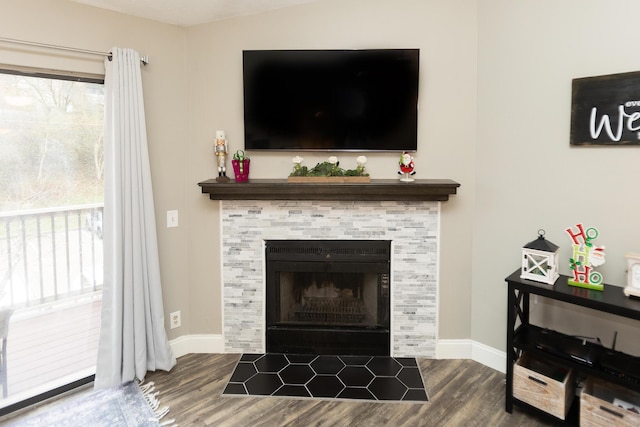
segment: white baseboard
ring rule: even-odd
[[[473,341],[473,354],[472,359],[484,365],[503,373],[506,373],[506,353],[481,343]]]
[[[170,341],[170,345],[173,353],[176,358],[191,353],[224,353],[224,343],[222,335],[206,334],[199,334],[195,335],[190,335],[182,336]]]
[[[439,340],[436,349],[436,359],[471,359],[505,374],[506,370],[506,353],[495,349],[484,344],[471,340]]]
[[[506,353],[495,349],[486,345],[472,340],[462,339],[454,339],[450,340],[439,340],[436,347],[436,359],[471,359],[500,372],[504,373],[506,366]],[[224,341],[222,335],[206,334],[200,334],[198,335],[192,335],[182,336],[170,341],[170,346],[176,358],[190,353],[225,353],[224,346]]]
[[[436,359],[471,359],[473,353],[472,349],[473,345],[473,341],[465,339],[454,339],[450,340],[438,340],[436,347]]]

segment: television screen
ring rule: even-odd
[[[373,50],[252,50],[243,52],[244,116],[245,150],[332,151],[417,151],[417,128],[419,49],[378,49]]]

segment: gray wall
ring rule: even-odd
[[[640,225],[637,213],[640,208],[638,185],[640,181],[640,147],[569,147],[572,78],[627,72],[640,69],[635,18],[640,11],[640,3],[632,0],[592,0],[538,1],[480,0],[479,4],[478,115],[476,178],[476,206],[474,212],[472,331],[473,339],[496,348],[504,348],[504,331],[506,295],[503,278],[520,266],[520,246],[536,238],[538,228],[545,229],[549,240],[560,246],[561,273],[569,275],[570,239],[564,230],[579,223],[598,228],[601,234],[596,243],[606,246],[606,263],[598,269],[608,283],[625,285],[625,253],[640,251]],[[621,328],[623,321],[615,318],[615,325],[607,325],[603,317],[574,317],[574,310],[565,306],[547,306],[541,302],[533,306],[536,316],[555,328],[566,332],[601,336],[608,345],[613,337],[610,328]],[[624,345],[639,339],[636,326],[618,336],[618,343]]]

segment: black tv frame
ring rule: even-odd
[[[419,60],[419,49],[366,49],[356,50],[323,49],[319,50],[243,50],[243,79],[245,151],[290,151],[413,152],[417,151]]]

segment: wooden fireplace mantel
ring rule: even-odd
[[[418,179],[409,183],[398,180],[373,180],[369,183],[291,183],[284,179],[251,179],[247,182],[239,183],[232,181],[228,183],[218,183],[214,178],[198,183],[204,193],[209,194],[210,200],[319,200],[342,201],[447,201],[450,195],[455,194],[460,184],[452,180],[446,179]]]

